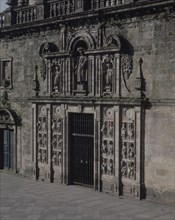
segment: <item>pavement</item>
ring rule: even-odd
[[[155,203],[151,201],[145,200],[140,201],[135,199],[123,198],[116,197],[112,195],[96,191],[90,188],[73,185],[68,186],[61,184],[55,184],[31,180],[12,173],[1,171],[0,174],[0,220],[67,220],[143,220],[175,220],[175,208],[173,207]]]

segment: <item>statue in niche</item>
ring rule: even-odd
[[[104,84],[103,82],[104,87],[104,91],[107,93],[111,93],[112,91],[112,86],[113,70],[113,66],[111,62],[106,60],[105,60],[102,67],[103,67],[103,71],[104,77],[103,75]]]
[[[77,63],[75,67],[75,72],[76,78],[77,88],[80,88],[84,90],[85,89],[84,87],[87,82],[87,58],[84,54],[84,49],[81,47],[76,50],[79,52],[80,56]]]
[[[60,86],[61,78],[61,74],[60,67],[59,66],[55,66],[55,69],[53,75],[53,91],[56,92],[60,92]]]

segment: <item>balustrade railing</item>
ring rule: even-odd
[[[5,18],[4,13],[0,13],[0,28],[4,27],[4,20]]]
[[[31,22],[36,20],[37,18],[37,12],[36,7],[29,7],[31,8],[22,9],[18,10],[20,9],[16,10],[16,24],[19,24]]]
[[[99,9],[104,8],[111,7],[124,4],[128,2],[126,1],[128,0],[91,0],[91,4],[93,9]],[[130,0],[128,1],[129,3],[130,1]]]
[[[5,26],[9,26],[19,24],[23,24],[46,18],[53,18],[57,17],[85,11],[90,11],[103,9],[105,8],[119,6],[123,4],[133,3],[135,1],[131,0],[58,0],[48,0],[43,3],[37,3],[33,5],[13,5],[10,10],[7,10],[1,13],[0,14],[0,28],[4,27]]]
[[[74,0],[65,0],[61,1],[52,3],[49,4],[49,17],[51,18],[64,15],[69,15],[67,14],[74,13],[75,11],[75,4]]]

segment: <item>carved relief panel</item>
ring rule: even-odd
[[[102,157],[102,174],[105,175],[113,175],[113,165],[114,147],[114,129],[113,114],[113,109],[111,108],[105,108],[104,111],[104,117],[103,124],[101,129],[102,135],[102,145],[101,149]]]
[[[61,111],[61,106],[54,105],[52,106],[52,110],[51,129],[51,153],[51,158],[54,172],[53,177],[53,179],[59,178],[57,179],[61,180],[62,158],[62,154],[63,140],[63,121]]]
[[[114,174],[114,112],[113,108],[107,107],[103,109],[103,122],[101,130],[101,168],[102,180],[103,184],[102,185],[103,191],[105,191],[114,190],[112,189],[113,187],[112,178]]]
[[[135,117],[134,110],[130,108],[126,108],[122,109],[122,115],[121,134],[121,141],[122,139],[121,148],[121,154],[122,158],[121,163],[121,168],[122,178],[130,179],[135,180],[136,170],[136,155],[135,136]]]
[[[47,106],[45,105],[39,105],[38,108],[37,127],[36,125],[37,131],[37,159],[38,163],[44,164],[48,164],[48,115]]]
[[[140,151],[141,153],[141,136],[140,132],[141,130],[140,111],[141,111],[139,107],[133,107],[135,108],[127,107],[123,108],[122,109],[122,119],[120,129],[121,127],[120,134],[121,134],[120,151],[121,156],[120,166],[122,189],[122,194],[134,197],[140,197],[141,195],[141,179],[142,177],[140,173],[142,169],[140,169],[142,161]]]

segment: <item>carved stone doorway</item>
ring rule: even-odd
[[[69,118],[70,128],[69,126],[70,136],[69,148],[70,150],[70,177],[71,181],[69,181],[73,184],[85,185],[86,186],[93,187],[94,183],[94,119],[93,114],[92,114],[70,113]]]
[[[3,169],[14,170],[14,131],[9,129],[0,129],[0,161],[0,169]]]

